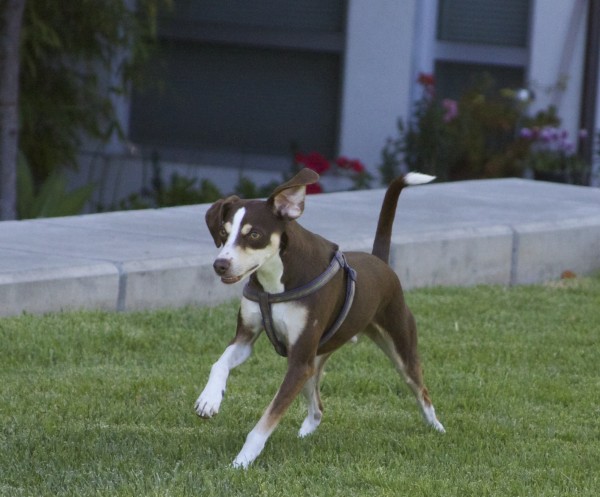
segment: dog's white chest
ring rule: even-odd
[[[294,345],[306,326],[308,311],[306,307],[300,304],[293,302],[280,303],[272,304],[272,316],[276,334],[281,341],[289,347]],[[245,325],[255,330],[263,327],[262,315],[258,304],[243,297],[241,308],[242,319]]]

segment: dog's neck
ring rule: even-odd
[[[267,260],[256,272],[256,276],[264,291],[271,293],[280,293],[286,290],[282,282],[282,278],[284,270],[283,263],[279,253],[276,253]]]
[[[270,257],[256,272],[251,279],[255,278],[265,291],[271,293],[279,293],[299,287],[318,277],[328,266],[338,246],[322,237],[307,230],[295,222],[289,222],[285,234],[281,236],[285,241],[279,252]]]

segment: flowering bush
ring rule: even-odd
[[[552,107],[531,117],[524,113],[532,98],[531,93],[526,90],[496,90],[492,79],[485,77],[475,86],[462,94],[458,100],[440,98],[436,93],[435,80],[432,75],[422,74],[417,78],[422,92],[421,97],[415,104],[411,119],[398,121],[398,137],[387,141],[382,151],[382,162],[379,168],[386,183],[406,169],[415,170],[435,175],[442,180],[522,176],[525,168],[537,170],[538,166],[546,170],[555,169],[561,171],[585,166],[576,158],[574,145],[559,127],[561,121]],[[570,180],[577,179],[571,174]]]
[[[538,127],[522,127],[519,132],[519,138],[527,144],[528,152],[523,161],[524,167],[532,170],[535,174],[554,173],[564,176],[564,180],[572,182],[579,180],[579,175],[585,170],[585,163],[577,156],[575,143],[570,139],[568,131],[555,126],[548,126]],[[585,139],[587,134],[584,129],[579,132],[579,139]]]
[[[369,188],[372,177],[367,171],[364,165],[358,159],[351,159],[341,156],[333,161],[328,160],[324,156],[317,152],[311,152],[307,154],[297,153],[294,156],[294,161],[295,169],[300,169],[305,167],[313,170],[321,176],[325,174],[347,177],[352,181],[354,190]],[[324,190],[322,184],[320,182],[307,186],[307,193],[322,193]]]

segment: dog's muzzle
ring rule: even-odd
[[[214,270],[217,275],[221,277],[221,281],[226,284],[232,284],[237,282],[241,280],[246,276],[252,272],[257,269],[258,266],[254,266],[249,270],[239,275],[230,275],[229,273],[231,269],[231,260],[223,258],[219,258],[214,261],[213,266]]]
[[[220,258],[221,259],[216,259],[213,264],[213,267],[217,275],[222,276],[226,274],[229,269],[230,269],[231,265],[230,261],[228,259]]]

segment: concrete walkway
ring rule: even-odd
[[[72,217],[0,223],[0,316],[77,309],[134,310],[193,304],[210,305],[241,295],[242,285],[224,286],[213,273],[212,262],[217,252],[203,221],[208,204],[167,209],[120,212]],[[406,189],[401,196],[395,224],[391,262],[406,288],[437,285],[524,284],[556,279],[566,270],[586,274],[600,269],[600,189],[570,186],[515,179],[434,184]],[[335,242],[344,250],[370,250],[384,190],[371,190],[309,196],[301,224]]]

